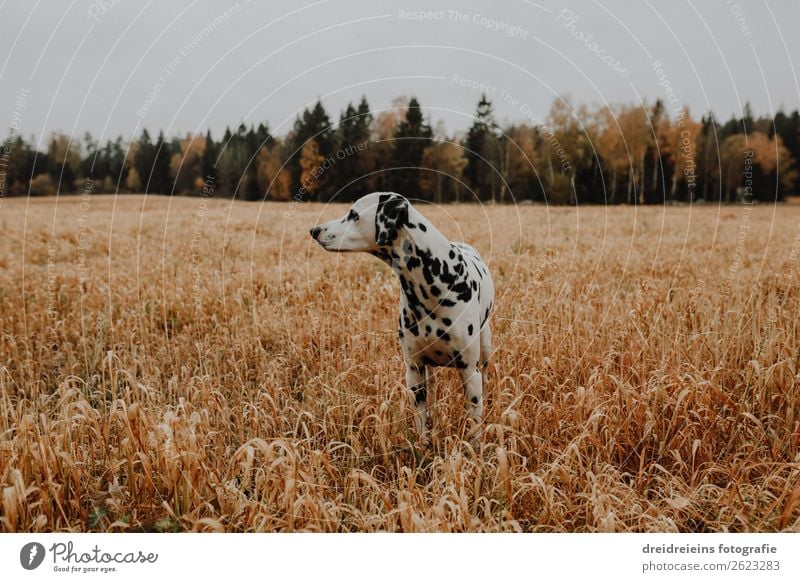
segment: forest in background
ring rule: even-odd
[[[556,204],[659,204],[677,202],[779,201],[800,191],[800,112],[779,112],[773,117],[754,117],[748,105],[741,116],[720,124],[711,112],[697,119],[688,108],[667,109],[663,101],[640,105],[624,104],[593,108],[558,98],[544,117],[529,112],[525,122],[498,124],[491,101],[482,95],[468,131],[448,134],[443,123],[426,118],[416,97],[397,97],[392,108],[373,114],[365,97],[346,108],[335,122],[319,102],[301,112],[286,136],[273,135],[267,123],[241,124],[216,138],[211,133],[166,137],[162,131],[155,138],[145,128],[134,142],[119,137],[99,144],[88,132],[80,140],[58,132],[48,138],[46,151],[38,151],[33,142],[11,132],[0,151],[0,196],[40,196],[58,194],[143,193],[229,197],[246,200],[350,201],[370,191],[388,190],[435,203],[476,201],[515,202],[526,200]]]

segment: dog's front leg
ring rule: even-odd
[[[472,444],[476,445],[480,440],[482,432],[480,427],[483,411],[483,380],[482,373],[478,365],[476,364],[459,370],[461,377],[465,393],[467,410],[469,419],[473,420],[476,424],[474,436],[471,440]]]
[[[415,408],[415,426],[420,439],[424,442],[426,438],[427,410],[427,380],[426,365],[407,363],[406,381],[407,386],[414,396]]]

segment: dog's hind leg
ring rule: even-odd
[[[411,391],[414,397],[415,407],[415,427],[420,438],[423,442],[426,440],[427,406],[428,376],[425,364],[407,364],[406,378],[407,386]]]
[[[482,375],[477,366],[473,365],[459,370],[462,382],[465,392],[467,409],[469,418],[479,422],[481,420],[483,409],[483,388]]]
[[[464,388],[465,392],[468,417],[478,425],[473,427],[470,441],[475,448],[479,445],[482,434],[482,430],[480,426],[483,410],[483,378],[477,362],[465,368],[459,370]]]
[[[479,363],[481,370],[484,390],[487,384],[488,368],[490,358],[492,354],[492,335],[490,325],[486,322],[480,332],[480,359]]]

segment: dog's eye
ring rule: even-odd
[[[359,215],[353,210],[351,210],[347,217],[348,222],[349,221],[355,221],[359,220]]]

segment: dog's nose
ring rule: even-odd
[[[315,226],[310,229],[310,234],[315,241],[318,237],[322,229],[320,226]]]

